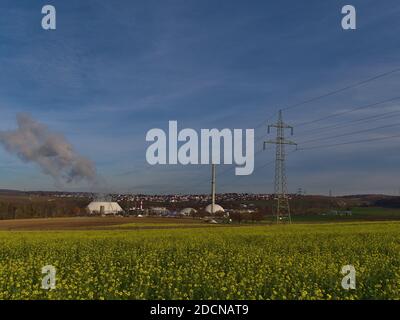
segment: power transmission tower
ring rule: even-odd
[[[289,199],[287,193],[287,185],[285,165],[285,145],[297,145],[296,143],[289,140],[285,139],[284,132],[285,129],[291,129],[291,135],[293,135],[293,127],[283,122],[282,115],[282,110],[279,110],[278,120],[276,124],[268,125],[268,133],[270,133],[270,127],[277,128],[277,135],[275,140],[269,140],[264,142],[264,150],[267,144],[276,144],[275,175],[274,187],[275,199],[277,201],[276,208],[276,215],[277,223],[287,221],[291,224],[291,217],[290,212]]]
[[[304,193],[303,194],[303,189],[300,187],[299,186],[297,193],[298,196],[302,196]]]

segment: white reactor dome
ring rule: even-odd
[[[215,204],[214,207],[214,213],[223,212],[225,212],[224,208],[221,206],[217,204]],[[212,204],[210,204],[206,206],[205,211],[211,214],[212,214]]]

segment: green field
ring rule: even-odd
[[[310,224],[233,227],[177,229],[63,231],[0,231],[0,299],[400,299],[400,222],[365,222],[364,223]],[[350,264],[355,266],[357,273],[355,290],[346,291],[341,286],[341,267]],[[46,265],[56,266],[56,289],[49,291],[41,289],[41,268]]]

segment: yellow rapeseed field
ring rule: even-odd
[[[25,232],[0,232],[0,299],[381,299],[400,299],[400,223],[382,222],[374,223],[317,224],[245,227],[236,228],[232,227],[211,228],[154,230],[120,230]],[[341,267],[349,264],[355,266],[356,272],[356,290],[344,290],[341,286]],[[56,268],[56,290],[45,290],[41,288],[43,275],[40,268],[49,264]]]

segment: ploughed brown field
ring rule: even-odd
[[[210,226],[210,225],[200,220],[181,218],[174,218],[146,217],[142,218],[132,217],[67,217],[63,218],[29,219],[0,220],[0,230],[8,230],[12,231],[25,230],[66,230],[111,229],[151,229],[174,228],[190,228]]]

